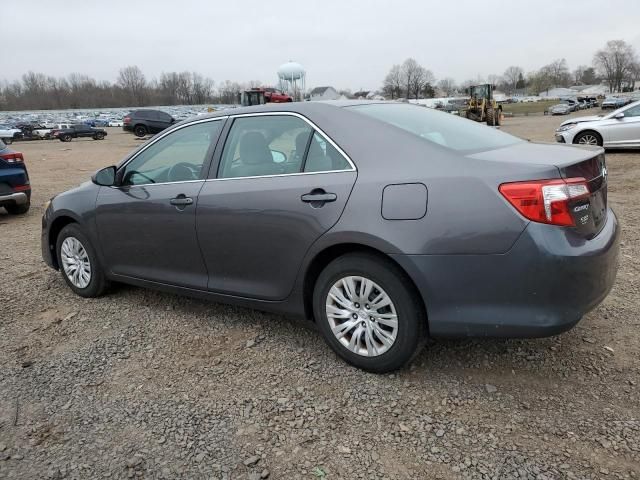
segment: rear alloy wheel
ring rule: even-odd
[[[412,285],[400,269],[388,259],[365,253],[355,253],[342,256],[330,263],[320,275],[316,283],[313,300],[315,318],[327,342],[335,352],[349,363],[365,370],[377,373],[392,371],[402,367],[416,355],[426,336],[426,320],[422,305],[417,299]]]
[[[71,142],[72,138],[71,135],[67,134],[66,134],[61,137],[61,138],[63,142]]]
[[[147,130],[145,126],[143,125],[137,125],[134,130],[134,134],[138,137],[143,137],[147,134]]]
[[[600,136],[594,132],[582,132],[576,136],[574,140],[574,144],[587,145],[598,146],[602,146],[602,140]]]
[[[96,297],[102,295],[108,286],[108,282],[98,261],[94,250],[90,242],[78,225],[73,223],[64,227],[57,238],[56,249],[58,261],[63,278],[70,288],[77,294],[84,297]]]

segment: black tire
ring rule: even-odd
[[[487,125],[491,126],[495,126],[496,124],[496,111],[492,108],[487,108],[486,111],[486,121]]]
[[[384,373],[399,369],[412,360],[424,344],[427,333],[427,324],[426,313],[413,285],[406,275],[397,265],[387,258],[363,252],[343,255],[333,261],[321,272],[314,287],[313,298],[314,317],[326,341],[333,350],[348,363],[364,370],[375,373]],[[339,341],[332,331],[327,315],[326,302],[330,290],[337,281],[348,276],[362,276],[380,286],[388,295],[394,304],[397,316],[397,335],[394,342],[386,352],[376,356],[361,355],[350,350]]]
[[[88,238],[77,224],[71,223],[63,228],[59,234],[56,243],[56,253],[61,275],[67,284],[77,295],[88,298],[100,297],[109,287],[109,283],[99,262],[94,248]],[[89,259],[91,270],[90,280],[88,284],[85,288],[80,288],[73,284],[67,275],[63,266],[61,250],[64,240],[70,237],[74,237],[80,242],[86,252]]]
[[[30,201],[27,202],[27,203],[19,205],[14,204],[10,205],[6,205],[5,208],[9,214],[13,215],[17,215],[24,214],[28,212],[30,208]]]
[[[72,140],[72,136],[70,134],[66,134],[61,137],[61,141],[66,142],[71,142]]]
[[[13,138],[11,137],[7,137],[2,139],[5,144],[7,145],[11,145],[13,142]]]
[[[143,125],[136,125],[134,128],[134,134],[138,137],[143,137],[147,135],[147,128]]]
[[[574,144],[578,144],[603,146],[603,141],[601,135],[594,131],[585,131],[580,133],[574,137],[573,142]],[[595,138],[596,143],[585,143],[590,139],[588,137]]]
[[[500,109],[496,110],[496,116],[495,118],[496,126],[500,126],[501,125],[501,121],[502,111],[503,110]]]
[[[96,134],[95,139],[98,140],[103,140],[105,137],[104,133],[100,132]]]

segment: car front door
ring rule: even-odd
[[[107,265],[113,274],[196,289],[206,289],[208,276],[200,251],[195,228],[195,216],[198,194],[204,183],[213,151],[225,119],[213,119],[186,125],[174,130],[154,141],[118,168],[116,187],[102,187],[97,197],[96,218],[101,248]]]
[[[622,111],[625,117],[619,118],[611,118],[605,121],[606,123],[603,129],[603,137],[605,142],[605,146],[614,147],[635,147],[640,146],[640,104]]]
[[[344,153],[309,121],[295,114],[280,113],[275,115],[241,115],[234,118],[222,150],[215,155],[219,158],[200,194],[197,212],[197,233],[209,274],[208,289],[217,293],[269,300],[282,300],[290,294],[304,256],[312,244],[338,221],[346,204],[357,175],[354,166]]]

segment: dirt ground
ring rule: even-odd
[[[317,332],[274,315],[120,285],[105,297],[88,300],[74,296],[58,273],[47,268],[41,260],[39,239],[42,204],[51,196],[84,181],[98,168],[115,163],[141,142],[114,128],[105,140],[19,142],[12,146],[24,152],[33,183],[33,207],[26,216],[0,216],[0,478],[38,479],[45,478],[343,478],[347,479],[508,478],[543,479],[570,478],[640,478],[640,217],[640,152],[608,153],[609,201],[622,223],[620,270],[612,294],[571,331],[553,338],[530,340],[484,340],[432,341],[411,366],[393,375],[375,376],[347,366],[330,351]],[[532,140],[553,141],[553,130],[565,117],[532,116],[506,119],[504,130]]]

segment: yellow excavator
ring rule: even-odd
[[[483,84],[468,87],[467,91],[470,96],[464,112],[466,118],[479,122],[485,122],[490,126],[499,126],[501,120],[502,106],[497,104],[493,96],[494,85],[488,84]]]

